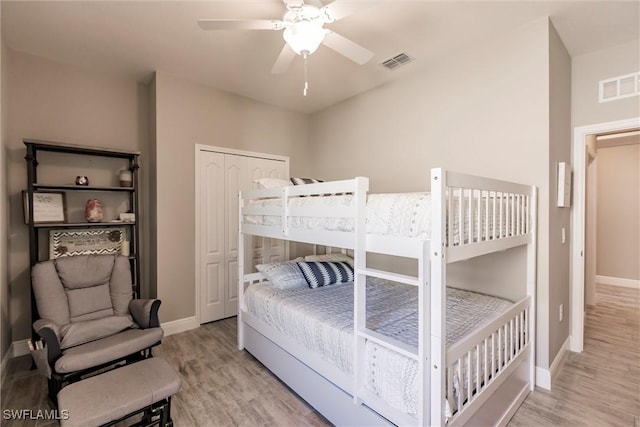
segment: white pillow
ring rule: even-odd
[[[265,264],[260,264],[256,265],[256,269],[265,276],[268,281],[276,287],[280,289],[290,289],[308,286],[308,283],[297,264],[297,262],[305,260],[301,257],[293,260],[282,262],[276,262]]]
[[[345,254],[339,253],[330,253],[332,254],[315,255],[311,255],[305,256],[304,261],[326,262],[346,262],[352,266],[353,266],[353,258]]]
[[[258,188],[261,189],[279,188],[291,185],[291,183],[289,180],[278,178],[263,177],[255,180],[252,182],[256,183]]]

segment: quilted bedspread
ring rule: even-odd
[[[431,194],[426,192],[371,194],[367,195],[366,232],[370,234],[418,238],[424,240],[430,239],[432,211],[431,202]],[[289,216],[287,221],[289,228],[350,232],[354,229],[354,219],[317,216]],[[288,202],[289,207],[322,208],[344,208],[353,206],[353,195],[332,195],[319,197],[291,197]],[[469,242],[470,226],[469,221],[470,213],[467,205],[464,210],[464,228],[460,230],[459,200],[455,199],[452,205],[452,229],[453,245],[458,245],[461,241]],[[506,215],[497,210],[495,219],[491,216],[493,211],[483,213],[480,231],[484,240],[493,235],[494,227],[506,234]],[[244,223],[269,226],[281,226],[282,215],[244,215]],[[261,199],[251,201],[251,206],[272,207],[282,207],[282,199]],[[487,209],[486,200],[482,200],[481,208],[483,212]],[[478,198],[474,198],[474,205],[477,209]],[[473,238],[477,238],[478,231],[476,230]],[[506,201],[502,207],[506,212]],[[475,215],[473,220],[477,222]]]
[[[413,237],[424,239],[430,239],[431,205],[431,195],[427,193],[390,193],[388,194],[369,194],[367,200],[367,232],[374,234]],[[352,231],[354,227],[353,219],[343,218],[305,217],[290,217],[288,226],[295,228],[320,229],[331,231]],[[289,207],[350,207],[353,200],[353,195],[337,195],[318,197],[294,197],[289,200]],[[273,226],[281,225],[282,217],[274,215],[247,215],[244,219],[247,223]],[[279,199],[266,199],[251,202],[261,206],[281,206],[283,202]]]
[[[250,286],[245,293],[243,308],[277,330],[291,337],[311,351],[320,355],[346,373],[353,373],[353,284],[338,284],[315,289],[303,288],[281,290],[267,283],[258,283]],[[367,288],[368,328],[392,337],[417,349],[418,341],[417,288],[368,277]],[[416,397],[418,393],[417,362],[369,341],[366,347],[366,387],[394,407],[411,415],[416,415]],[[512,305],[511,301],[453,288],[447,288],[447,346],[452,344],[489,322]]]

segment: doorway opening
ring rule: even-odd
[[[591,304],[595,302],[595,260],[594,245],[596,237],[595,233],[590,233],[594,227],[593,218],[595,194],[588,195],[589,180],[593,180],[593,174],[587,173],[594,168],[594,160],[597,156],[597,150],[601,148],[621,146],[637,140],[640,127],[640,118],[580,127],[574,129],[573,154],[574,180],[574,200],[572,214],[572,250],[571,320],[571,350],[575,352],[582,352],[584,343],[584,328],[585,302]],[[592,215],[586,215],[590,210]],[[585,271],[588,265],[589,271]]]

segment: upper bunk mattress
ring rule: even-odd
[[[420,192],[412,193],[369,194],[367,198],[367,216],[366,221],[367,233],[383,235],[414,237],[425,239],[430,239],[431,207],[431,193]],[[316,216],[295,217],[291,216],[289,222],[288,227],[333,231],[351,232],[354,228],[354,220],[349,218],[337,218]],[[303,197],[291,197],[287,204],[292,207],[326,208],[345,207],[352,207],[353,195],[342,195]],[[260,225],[277,226],[282,225],[282,215],[244,215],[245,223]],[[262,199],[251,201],[251,206],[274,207],[282,207],[282,199]]]
[[[264,282],[250,285],[245,293],[242,308],[276,330],[290,337],[310,351],[317,354],[346,373],[353,373],[353,284],[339,284],[312,289],[306,287],[283,290]],[[417,349],[418,343],[418,288],[369,277],[367,283],[367,327],[373,330],[396,339]],[[366,347],[366,388],[385,400],[392,406],[414,416],[417,411],[418,366],[416,361],[368,340]],[[486,295],[453,288],[447,288],[446,342],[448,346],[479,329],[509,309],[514,304],[507,300]]]

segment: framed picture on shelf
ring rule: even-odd
[[[104,228],[78,229],[49,230],[49,258],[52,259],[69,256],[93,254],[118,254],[121,252],[123,243],[126,239],[126,229],[123,227],[108,227]]]
[[[67,223],[66,197],[66,193],[59,191],[39,191],[33,193],[33,203],[34,223]],[[24,217],[25,223],[29,223],[29,197],[28,192],[23,190],[23,199]]]

